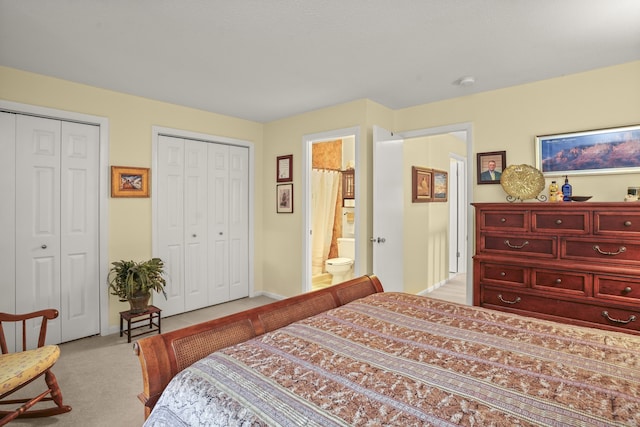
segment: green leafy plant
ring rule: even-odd
[[[109,273],[109,287],[112,295],[118,296],[121,301],[128,301],[133,297],[142,294],[148,294],[153,290],[164,295],[165,299],[168,297],[165,290],[166,282],[164,278],[164,262],[159,258],[152,258],[152,259],[140,262],[130,261],[117,261],[112,263],[112,267]]]

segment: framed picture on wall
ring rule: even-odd
[[[417,203],[430,202],[432,198],[432,189],[433,171],[430,169],[416,166],[412,166],[412,202]]]
[[[506,151],[497,151],[493,152],[477,153],[477,184],[499,184],[502,172],[506,167]]]
[[[536,146],[536,166],[545,176],[626,173],[637,173],[640,169],[640,125],[594,130],[552,135],[537,136],[535,140]]]
[[[436,170],[434,168],[433,173],[432,202],[447,202],[448,198],[448,174],[446,171]]]
[[[293,155],[286,155],[282,156],[277,156],[277,182],[287,182],[292,180],[292,166],[293,160],[292,162]]]
[[[293,183],[287,184],[277,184],[277,206],[276,213],[293,213]]]
[[[111,166],[111,197],[133,197],[144,198],[149,197],[149,168],[126,167],[116,166]]]

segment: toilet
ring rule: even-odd
[[[325,263],[325,268],[328,273],[332,275],[332,285],[346,281],[353,277],[353,267],[355,255],[355,239],[351,237],[347,238],[337,238],[338,254],[338,258],[330,258]]]

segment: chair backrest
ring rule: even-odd
[[[45,343],[47,328],[47,322],[58,317],[59,313],[56,309],[46,309],[30,313],[22,314],[18,314],[0,313],[0,348],[3,355],[9,352],[4,330],[4,324],[9,323],[15,324],[16,322],[20,322],[22,327],[21,348],[20,352],[27,350],[27,320],[37,318],[41,318],[37,347],[42,347]]]

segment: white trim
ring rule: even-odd
[[[108,235],[109,187],[110,183],[109,174],[109,118],[80,113],[1,100],[0,101],[0,110],[21,114],[94,125],[99,126],[99,163],[100,167],[99,176],[99,277],[100,335],[106,335],[112,332],[109,329],[109,295],[107,281],[109,267],[108,248]]]
[[[352,136],[354,137],[355,156],[354,157],[355,167],[354,184],[356,189],[354,202],[355,204],[354,214],[355,226],[354,233],[355,243],[355,260],[353,268],[354,272],[354,277],[360,275],[360,268],[364,264],[358,250],[360,217],[361,203],[358,203],[360,191],[360,175],[363,169],[360,165],[360,150],[361,126],[355,126],[353,127],[345,128],[312,134],[304,135],[302,139],[303,149],[303,165],[302,176],[304,188],[303,213],[302,251],[303,255],[302,282],[302,293],[312,290],[311,265],[311,180],[312,152],[312,145],[317,142],[327,141]]]
[[[248,246],[248,263],[249,269],[248,274],[249,296],[254,297],[254,284],[255,268],[254,264],[255,238],[255,150],[253,142],[238,139],[171,128],[156,126],[152,126],[152,166],[153,170],[157,170],[158,164],[158,144],[160,135],[196,140],[207,142],[224,144],[245,147],[248,149],[248,208],[249,212],[248,217],[248,233],[249,237]],[[157,245],[157,238],[155,231],[157,228],[157,200],[154,196],[157,183],[157,174],[151,173],[152,220],[152,255],[156,257],[159,251]]]

